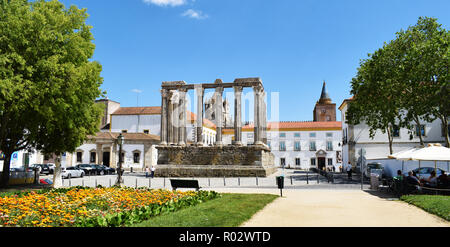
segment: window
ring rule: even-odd
[[[332,151],[333,149],[333,145],[332,141],[327,141],[326,151],[327,150],[328,151]]]
[[[300,158],[295,158],[295,164],[296,166],[300,166]]]
[[[140,153],[138,152],[134,152],[133,155],[133,162],[135,163],[139,163],[140,161]]]
[[[285,163],[285,158],[280,158],[280,164],[283,168],[285,166],[286,162]]]
[[[311,158],[310,160],[311,162],[311,166],[314,167],[316,166],[316,159],[315,158]]]
[[[400,128],[398,126],[394,125],[392,131],[393,138],[394,137],[400,137]]]
[[[331,158],[326,159],[328,160],[328,166],[332,166],[333,164],[333,159]]]
[[[419,137],[419,133],[421,133],[421,136],[426,136],[425,127],[425,125],[416,125],[415,133],[417,137],[418,135]]]
[[[300,151],[300,142],[296,141],[295,143],[294,141],[294,151]]]
[[[327,115],[326,117],[326,121],[331,121],[331,117]]]
[[[96,161],[96,152],[90,152],[90,161],[91,163],[95,163]]]
[[[316,137],[316,133],[315,132],[311,132],[310,134],[309,132],[309,137],[311,138],[315,138]]]
[[[315,141],[312,141],[308,144],[311,144],[309,146],[309,150],[312,151],[316,151],[316,145]]]
[[[247,136],[247,138],[253,138],[253,133],[248,133]]]
[[[300,138],[300,133],[294,133],[294,137],[299,138]]]
[[[146,130],[143,130],[144,134],[149,134],[149,130],[148,129],[144,129]]]
[[[120,132],[124,133],[127,133],[127,130],[123,130]]]
[[[333,133],[331,132],[327,132],[326,135],[326,137],[333,137]]]
[[[279,137],[285,138],[283,137],[286,137],[286,133],[281,133],[280,132]]]
[[[80,162],[81,164],[82,160],[82,152],[77,152],[76,156],[77,154],[77,160],[76,158],[77,162]]]
[[[286,149],[285,142],[283,141],[279,143],[279,147],[280,151],[286,151]]]

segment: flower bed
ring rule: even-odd
[[[189,191],[183,192],[179,191],[157,190],[145,188],[103,188],[71,187],[73,188],[56,189],[22,193],[0,197],[0,226],[30,226],[37,227],[66,226],[85,227],[108,226],[122,226],[137,223],[159,214],[169,212],[200,203],[206,200],[215,198],[220,195],[213,191]]]

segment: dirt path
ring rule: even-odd
[[[282,227],[290,226],[307,227],[323,227],[327,226],[344,227],[402,227],[450,226],[450,222],[428,213],[421,209],[398,200],[393,200],[389,198],[384,198],[359,190],[325,190],[320,189],[304,190],[283,190],[283,197],[277,199],[252,217],[249,221],[245,222],[242,226],[247,227],[261,226]],[[225,190],[222,192],[249,193],[264,193],[279,194],[279,190],[271,189],[238,189],[234,190]]]

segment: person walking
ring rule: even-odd
[[[348,179],[351,180],[352,180],[352,166],[350,162],[349,162],[346,168],[347,173],[348,175]]]
[[[156,167],[152,166],[151,171],[151,178],[154,178],[155,168]]]
[[[149,169],[147,165],[145,168],[145,175],[147,179],[149,175]]]

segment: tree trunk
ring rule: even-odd
[[[393,137],[391,132],[391,128],[390,125],[387,129],[388,138],[389,142],[389,150],[390,154],[393,154],[393,146],[392,148],[393,142]]]
[[[450,144],[448,128],[448,121],[446,116],[440,116],[441,121],[443,126],[445,143],[445,146],[450,148]]]
[[[56,153],[55,164],[54,175],[53,179],[53,183],[52,187],[55,188],[59,188],[63,187],[62,183],[61,168],[61,155],[59,152],[57,155]]]
[[[418,136],[420,141],[420,145],[423,146],[424,146],[424,145],[421,129],[421,125],[419,119],[419,117],[415,116],[413,117],[417,127],[418,125],[419,127],[419,131]]]
[[[10,171],[9,173],[10,168],[10,164],[11,158],[12,153],[8,152],[4,152],[5,157],[3,165],[2,177],[1,178],[0,188],[7,188],[8,186],[10,175]]]

